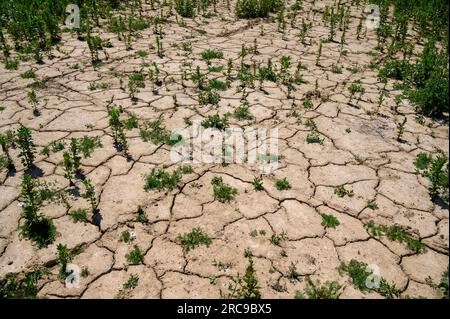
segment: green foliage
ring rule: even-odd
[[[429,179],[430,183],[429,191],[431,196],[435,197],[439,196],[444,202],[449,203],[449,166],[448,159],[443,155],[439,155],[435,158],[425,153],[418,154],[414,163],[418,172]]]
[[[352,95],[356,94],[357,93],[363,93],[365,91],[360,80],[356,80],[352,82],[352,83],[348,88],[348,89]]]
[[[150,174],[146,175],[145,178],[144,190],[147,192],[154,189],[158,191],[167,190],[171,190],[177,186],[181,179],[182,175],[180,171],[176,170],[171,173],[167,172],[166,170],[157,168],[153,168]]]
[[[44,273],[42,270],[37,270],[26,273],[22,276],[11,274],[6,275],[4,279],[0,278],[0,299],[33,299],[37,298],[37,294],[39,290],[38,282],[42,277]]]
[[[101,141],[99,136],[93,137],[85,136],[78,140],[78,144],[77,147],[79,151],[83,154],[84,158],[88,158],[91,157],[92,152],[97,148],[102,147]]]
[[[353,259],[347,264],[342,262],[338,268],[340,275],[347,273],[353,285],[357,288],[362,291],[368,291],[369,289],[366,284],[366,282],[369,276],[372,275],[372,270],[368,269],[367,264],[363,262],[360,262],[354,259]]]
[[[417,63],[414,67],[413,74],[413,84],[415,88],[408,92],[407,96],[419,112],[425,115],[432,116],[440,116],[444,112],[449,112],[449,81],[448,54],[439,52],[434,41],[429,41],[426,45]]]
[[[120,241],[125,243],[129,243],[131,242],[133,238],[132,235],[129,230],[126,230],[122,232],[120,237]]]
[[[340,225],[340,223],[336,217],[332,215],[322,214],[322,221],[321,225],[328,228],[335,228]]]
[[[121,122],[120,117],[120,109],[114,106],[112,106],[108,108],[108,110],[109,124],[111,128],[115,146],[116,148],[120,148],[126,152],[128,151],[128,144],[126,136],[124,130],[124,124]]]
[[[22,127],[17,130],[16,137],[17,135],[16,142],[20,149],[19,157],[21,158],[23,165],[30,169],[33,166],[35,157],[35,144],[34,144],[31,132],[28,128]]]
[[[228,119],[228,115],[226,114],[222,117],[217,113],[218,114],[211,115],[201,122],[201,125],[205,128],[215,128],[220,130],[224,130],[229,126]]]
[[[261,299],[261,294],[260,289],[256,275],[256,271],[254,267],[253,259],[249,257],[249,263],[246,269],[244,276],[240,278],[239,273],[236,278],[233,278],[228,287],[229,293],[224,295],[221,291],[221,297],[229,299]]]
[[[389,240],[393,241],[397,241],[401,243],[405,243],[409,249],[415,252],[419,252],[423,251],[427,246],[419,240],[415,239],[405,230],[399,226],[394,226],[376,225],[373,221],[369,221],[366,225],[366,227],[373,236],[379,237],[386,236]]]
[[[247,19],[251,18],[266,17],[271,12],[276,12],[281,5],[281,3],[279,0],[237,0],[235,9],[237,17],[242,18],[247,18]]]
[[[195,10],[196,0],[175,0],[175,8],[178,13],[179,14],[183,17],[189,18],[193,18],[195,15]]]
[[[165,129],[163,117],[160,117],[152,121],[149,121],[139,127],[140,131],[140,136],[142,140],[146,142],[151,141],[152,143],[157,145],[162,144],[173,145],[181,140],[179,135],[172,135]]]
[[[341,288],[343,287],[334,281],[330,282],[326,281],[322,286],[318,280],[315,284],[309,275],[306,279],[307,286],[303,292],[297,291],[295,298],[298,299],[337,299],[341,293]]]
[[[36,76],[34,69],[30,69],[26,71],[19,76],[24,79],[28,79],[35,78]]]
[[[67,178],[71,183],[74,178],[75,173],[75,169],[73,163],[71,159],[70,153],[66,152],[64,152],[63,155],[63,159],[60,163],[64,171],[64,177]]]
[[[81,270],[81,277],[85,278],[89,276],[90,274],[89,268],[85,266],[85,268],[84,266]]]
[[[338,66],[340,65],[334,64],[332,66],[332,72],[336,74],[342,74],[343,70],[342,72],[342,67]]]
[[[71,252],[66,245],[58,244],[57,247],[57,261],[58,263],[61,267],[59,274],[60,279],[65,279],[66,277],[66,268],[67,264],[71,262],[72,258],[72,256]]]
[[[15,60],[6,60],[5,63],[5,69],[10,70],[17,70],[19,65],[19,60],[17,59],[13,59]]]
[[[143,263],[144,259],[144,254],[140,248],[136,245],[134,245],[133,249],[128,253],[125,256],[129,264],[133,265],[137,265]]]
[[[226,83],[217,79],[213,79],[211,80],[210,80],[208,85],[209,89],[214,90],[219,90],[223,91],[227,90],[228,87]],[[216,103],[210,103],[213,104],[218,104]]]
[[[259,68],[259,73],[258,77],[261,82],[264,80],[270,81],[273,82],[277,82],[278,76],[273,67],[273,65],[271,59],[268,59],[268,62],[266,67]]]
[[[218,200],[220,201],[218,202],[224,203],[232,201],[237,194],[238,194],[238,190],[235,188],[225,183],[224,183],[222,178],[217,176],[212,179],[211,183],[213,186],[214,198]]]
[[[244,101],[243,103],[234,110],[233,116],[237,119],[241,121],[244,120],[253,120],[254,118],[254,116],[250,113],[249,109],[249,105],[247,101]]]
[[[123,284],[123,288],[126,289],[135,289],[138,285],[139,280],[139,276],[136,274],[131,274],[128,279],[126,283]]]
[[[255,176],[252,181],[252,184],[254,188],[256,191],[260,191],[264,190],[262,178],[260,177]]]
[[[81,194],[82,197],[88,200],[91,205],[92,212],[96,212],[97,208],[97,200],[94,187],[92,184],[91,180],[87,179],[83,180],[83,182],[85,190],[85,192]]]
[[[389,284],[386,279],[375,274],[373,272],[366,263],[362,262],[353,259],[347,264],[342,262],[338,268],[340,275],[347,273],[353,285],[361,291],[364,292],[370,291],[374,291],[385,297],[389,299],[399,298],[401,292],[396,288],[395,283]],[[379,280],[379,284],[377,286],[372,280],[376,278],[377,276]],[[368,283],[372,283],[369,286]]]
[[[312,131],[314,132],[309,133],[306,138],[306,142],[309,144],[318,144],[322,145],[324,141],[323,137],[322,139],[316,131]]]
[[[223,52],[219,50],[213,49],[207,49],[201,52],[201,58],[207,62],[208,64],[213,59],[223,59]]]
[[[149,222],[148,217],[146,213],[141,206],[138,206],[137,214],[136,219],[136,221],[145,224]]]
[[[286,177],[285,178],[277,180],[275,184],[276,188],[281,191],[283,190],[287,190],[291,188],[291,186]]]
[[[346,196],[353,197],[354,195],[354,194],[353,190],[347,190],[344,185],[340,185],[334,188],[334,194],[335,194],[340,198],[342,198]]]
[[[429,275],[425,280],[425,281],[428,285],[434,289],[439,290],[442,295],[442,299],[449,299],[449,268],[447,265],[447,269],[441,274],[441,278],[439,284],[434,283],[432,278]]]
[[[287,238],[287,233],[284,231],[283,231],[279,234],[276,233],[272,234],[272,235],[269,240],[274,245],[279,246],[281,242]]]
[[[56,236],[56,229],[52,220],[41,214],[39,211],[41,204],[52,195],[45,191],[39,188],[39,183],[33,180],[29,174],[24,174],[21,186],[20,197],[20,201],[22,204],[24,222],[20,227],[20,231],[22,236],[36,243],[39,248],[46,247],[53,242]]]
[[[208,248],[211,243],[212,243],[212,239],[199,227],[191,230],[191,232],[181,235],[181,234],[177,236],[177,241],[182,247],[185,252],[192,250],[201,245],[206,245]]]
[[[205,91],[200,92],[198,96],[198,100],[200,105],[209,105],[209,104],[213,105],[217,105],[220,101],[220,95],[212,89],[209,88]]]
[[[68,214],[73,220],[75,222],[86,222],[87,220],[87,210],[82,208],[80,208],[78,209],[73,211]]]
[[[370,209],[374,210],[378,209],[378,205],[375,200],[369,200],[367,203],[367,207]]]
[[[1,160],[0,161],[0,170],[3,168],[11,169],[15,166],[14,165],[12,158],[9,151],[12,146],[13,146],[15,142],[15,138],[14,134],[12,130],[7,130],[6,132],[2,133],[0,133],[0,145],[5,156],[0,156]]]

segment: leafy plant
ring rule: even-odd
[[[171,190],[176,187],[180,180],[182,176],[179,170],[176,170],[171,173],[167,172],[166,170],[157,168],[153,168],[150,174],[145,176],[145,181],[144,190],[147,192],[154,189],[158,191],[167,190]]]
[[[376,225],[373,221],[369,221],[366,225],[366,227],[372,235],[377,237],[386,236],[389,240],[393,241],[397,241],[401,243],[405,243],[409,249],[415,252],[419,252],[423,251],[427,246],[419,240],[415,239],[405,230],[399,226],[394,226]]]
[[[128,150],[128,144],[126,136],[124,130],[124,126],[120,119],[120,109],[114,106],[108,108],[108,110],[109,124],[112,130],[113,140],[114,138],[114,144],[116,148],[124,150],[126,153]]]
[[[144,223],[142,224],[148,223],[148,217],[146,213],[141,206],[138,206],[137,214],[136,219],[137,222]]]
[[[24,219],[24,223],[20,227],[21,235],[37,244],[39,248],[47,246],[53,242],[56,236],[56,229],[52,220],[43,215],[39,212],[40,206],[46,198],[46,194],[38,189],[38,183],[32,179],[31,175],[24,173],[21,185],[20,198],[22,205]]]
[[[33,166],[35,157],[35,144],[34,144],[31,132],[28,128],[22,127],[17,130],[16,137],[17,135],[16,142],[20,149],[19,157],[21,158],[23,165],[30,169]]]
[[[240,277],[239,274],[229,283],[228,290],[229,290],[228,294],[223,294],[221,291],[221,296],[225,298],[231,299],[260,299],[261,297],[260,287],[256,276],[256,272],[254,267],[253,258],[248,258],[249,262],[243,277]]]
[[[340,225],[340,223],[336,217],[332,215],[322,214],[322,221],[321,225],[328,228],[335,228]]]
[[[403,121],[398,123],[397,124],[396,129],[397,127],[397,141],[401,141],[403,134],[405,130],[405,127],[407,120],[406,116]]]
[[[277,0],[237,0],[235,9],[237,17],[242,18],[247,18],[247,19],[251,18],[266,17],[270,12],[274,12],[281,6],[281,2]]]
[[[163,122],[163,118],[160,117],[152,121],[146,122],[144,125],[140,126],[140,136],[142,140],[146,142],[150,141],[155,144],[160,144],[164,143],[168,145],[173,145],[181,140],[181,135],[172,135],[166,130]]]
[[[340,198],[342,198],[346,196],[353,197],[354,195],[354,194],[353,190],[347,190],[344,185],[340,185],[334,188],[334,194],[335,194]]]
[[[129,230],[126,230],[122,232],[120,237],[120,241],[125,243],[129,243],[133,240],[133,236]]]
[[[137,265],[143,263],[144,259],[144,254],[140,248],[136,245],[134,245],[133,249],[128,253],[125,256],[129,264],[133,265]]]
[[[235,188],[223,182],[223,179],[220,177],[214,177],[211,182],[213,186],[214,198],[218,200],[222,203],[230,202],[238,194],[238,190]]]
[[[124,289],[135,289],[138,285],[139,280],[139,276],[136,274],[131,274],[128,279],[127,282],[124,283],[123,286]]]
[[[4,133],[0,133],[0,145],[2,148],[2,150],[5,155],[4,158],[2,155],[2,163],[0,166],[2,168],[4,167],[10,170],[14,168],[14,165],[13,160],[10,154],[10,149],[14,144],[14,139],[15,141],[14,133],[10,130],[8,130]]]
[[[181,235],[181,234],[177,236],[176,240],[182,247],[185,252],[190,252],[188,251],[192,250],[201,245],[206,245],[208,248],[211,243],[212,243],[212,239],[199,227],[191,230],[191,232]]]
[[[93,213],[95,213],[97,210],[97,200],[94,187],[92,184],[91,180],[87,179],[83,180],[83,182],[85,190],[85,192],[81,194],[82,197],[89,201]]]
[[[65,279],[67,275],[66,270],[67,264],[71,262],[72,258],[72,256],[71,252],[66,245],[58,244],[57,247],[57,260],[58,264],[62,267],[60,269],[59,276],[61,279]]]
[[[28,272],[21,276],[14,274],[7,274],[4,279],[0,278],[0,298],[11,299],[32,299],[36,298],[39,291],[38,282],[42,277],[44,275],[44,271],[40,269]]]
[[[367,207],[370,209],[374,210],[378,209],[378,205],[375,200],[369,200],[367,203]]]
[[[192,0],[175,0],[175,8],[178,14],[179,14],[183,17],[189,18],[193,18],[195,14],[195,5],[196,1]]]
[[[260,177],[255,176],[252,181],[252,184],[254,188],[256,191],[260,191],[264,190],[262,178]]]
[[[338,283],[334,281],[330,282],[325,282],[322,286],[318,280],[315,284],[309,275],[306,279],[307,286],[303,292],[297,291],[295,298],[298,299],[338,299],[340,294],[341,294],[341,290],[342,286],[338,284]]]
[[[102,147],[101,141],[99,136],[93,137],[85,136],[76,142],[78,142],[76,152],[80,151],[83,155],[84,158],[89,158],[94,150],[97,148]]]
[[[283,231],[279,234],[276,233],[272,234],[272,235],[269,240],[270,240],[271,243],[277,246],[279,246],[281,242],[287,238],[287,233],[284,231]]]
[[[425,153],[418,154],[414,163],[418,172],[429,179],[430,183],[429,191],[431,196],[435,197],[439,196],[444,202],[449,203],[449,167],[448,160],[444,155],[439,155],[435,158]]]
[[[324,141],[324,139],[320,137],[316,131],[312,131],[314,132],[309,133],[306,138],[306,142],[309,144],[320,144],[322,145]]]
[[[86,222],[87,220],[87,211],[86,209],[80,208],[69,213],[68,215],[72,218],[74,222]]]
[[[445,299],[449,299],[449,269],[447,265],[447,269],[442,273],[441,278],[439,284],[435,284],[432,279],[431,277],[426,278],[426,283],[430,286],[435,289],[438,289],[442,294],[442,298]]]
[[[372,270],[368,269],[367,264],[363,262],[360,262],[354,259],[350,259],[352,260],[347,264],[343,262],[340,265],[338,269],[341,275],[345,273],[348,274],[353,285],[361,291],[365,291],[369,290],[366,284],[368,277],[372,275]]]
[[[277,180],[275,184],[276,188],[281,191],[283,190],[287,190],[291,188],[291,186],[288,181],[286,177],[285,178]]]
[[[220,102],[220,95],[212,89],[210,88],[209,87],[206,91],[200,92],[198,96],[198,100],[200,105],[209,105],[207,104],[216,105]]]
[[[241,121],[244,120],[253,120],[254,118],[254,116],[250,113],[249,109],[249,105],[247,101],[244,101],[243,103],[234,110],[233,116],[237,119]]]
[[[228,117],[229,116],[225,115],[221,118],[219,114],[209,115],[205,120],[201,121],[201,125],[205,128],[215,128],[221,130],[225,130],[228,126],[229,125],[228,121]]]
[[[362,262],[353,259],[347,264],[342,262],[338,269],[341,275],[345,273],[348,274],[353,285],[360,290],[364,292],[367,291],[374,291],[385,297],[389,299],[396,298],[400,297],[400,291],[396,288],[394,283],[390,284],[388,282],[385,278],[379,276],[379,283],[371,282],[379,275],[373,274],[372,270],[368,266],[366,263]]]
[[[210,64],[212,59],[223,59],[223,52],[219,50],[213,49],[207,49],[201,52],[201,58],[207,62],[207,64]]]

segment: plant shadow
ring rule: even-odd
[[[25,170],[25,173],[32,176],[30,177],[34,178],[33,179],[44,176],[44,173],[42,169],[34,165],[29,168]]]
[[[92,223],[98,227],[100,230],[101,226],[101,222],[103,218],[102,215],[98,209],[96,209],[92,217]]]

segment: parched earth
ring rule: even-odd
[[[383,86],[377,79],[378,71],[367,67],[371,60],[378,64],[385,58],[368,55],[377,44],[375,32],[369,29],[361,40],[356,40],[356,30],[362,8],[354,8],[344,47],[348,52],[340,58],[343,74],[332,73],[331,66],[339,60],[340,43],[324,42],[320,66],[315,65],[319,40],[328,38],[329,29],[322,21],[322,9],[329,1],[317,1],[314,11],[308,2],[292,28],[289,21],[284,35],[277,30],[277,23],[269,19],[258,21],[237,20],[220,5],[218,17],[184,19],[185,25],[177,24],[173,15],[163,27],[163,58],[157,57],[153,29],[144,30],[128,51],[115,34],[102,31],[101,36],[112,43],[108,59],[94,70],[86,42],[79,41],[75,34],[65,33],[59,49],[41,65],[24,61],[17,71],[7,71],[0,65],[0,130],[16,129],[21,125],[31,128],[38,152],[53,141],[68,141],[71,137],[99,136],[103,146],[82,162],[83,173],[94,183],[102,219],[99,227],[90,222],[74,223],[67,214],[74,209],[90,207],[84,198],[71,198],[70,207],[51,203],[41,208],[53,220],[58,232],[56,241],[46,248],[39,249],[19,234],[19,226],[24,221],[18,199],[24,169],[17,158],[18,150],[13,150],[17,172],[10,176],[4,170],[0,175],[0,275],[25,273],[38,265],[48,266],[52,274],[42,279],[38,296],[53,298],[114,298],[123,293],[123,285],[131,274],[139,275],[139,285],[126,296],[136,298],[219,298],[235,275],[244,273],[248,262],[243,252],[250,247],[263,298],[292,298],[306,287],[306,275],[321,282],[335,281],[343,286],[340,298],[383,298],[377,292],[363,293],[354,287],[347,276],[338,273],[340,263],[355,259],[378,267],[382,277],[395,284],[403,296],[439,298],[440,293],[425,283],[428,276],[438,283],[448,264],[449,209],[433,202],[428,192],[429,181],[415,172],[414,161],[417,154],[443,152],[448,156],[448,126],[427,118],[424,125],[417,123],[413,107],[406,100],[401,103],[396,114],[393,110],[395,91],[392,80],[387,83],[387,95],[378,113],[374,112]],[[184,119],[201,120],[212,114],[231,112],[240,104],[242,93],[235,93],[239,81],[235,79],[228,90],[220,92],[221,100],[217,107],[199,105],[197,86],[188,79],[181,85],[183,63],[188,62],[207,70],[199,54],[207,48],[224,51],[224,58],[213,60],[212,64],[226,67],[229,57],[234,61],[234,78],[240,63],[241,45],[251,46],[257,38],[257,54],[250,52],[243,61],[252,66],[252,59],[264,66],[269,58],[278,66],[281,57],[287,55],[293,59],[292,73],[298,60],[308,67],[302,71],[305,84],[295,85],[294,99],[288,99],[286,86],[268,82],[247,91],[250,110],[256,120],[241,122],[230,117],[230,127],[279,128],[279,168],[273,175],[262,175],[264,191],[255,191],[251,181],[259,174],[257,166],[248,164],[190,164],[195,172],[184,175],[177,188],[167,192],[144,191],[144,176],[156,167],[166,167],[170,171],[180,166],[169,161],[170,146],[143,142],[137,128],[127,132],[131,161],[114,148],[106,108],[113,104],[122,106],[124,118],[133,113],[142,122],[163,116],[167,130],[188,127]],[[61,266],[56,264],[56,247],[60,242],[71,249],[81,248],[72,263],[89,269],[90,275],[81,278],[79,288],[66,288],[57,275]],[[137,94],[138,102],[131,101],[126,83],[129,75],[153,60],[158,66],[164,83],[154,91],[150,82]],[[423,252],[415,253],[404,244],[370,234],[365,225],[372,220],[377,224],[402,227],[427,246]],[[55,182],[61,189],[69,186],[60,165],[62,152],[47,156],[37,155],[36,165],[41,171],[39,180]],[[211,245],[184,252],[175,238],[200,226],[212,239]],[[34,116],[27,99],[28,86],[34,81],[19,76],[31,67],[36,68],[37,77],[46,83],[46,87],[37,91],[41,116]],[[225,182],[237,188],[240,193],[228,204],[214,199],[211,178],[221,176]],[[359,79],[366,91],[358,101],[359,108],[350,105],[348,85]],[[124,256],[137,244],[145,253],[144,264],[130,266]],[[304,123],[312,118],[324,143],[308,145],[306,138],[310,130]],[[304,46],[298,39],[299,24],[308,15],[314,23]],[[341,222],[336,228],[323,227],[321,214],[331,214]],[[307,110],[301,104],[315,89],[316,79],[322,98],[312,97],[313,107]],[[140,204],[150,218],[147,224],[136,222],[136,210]],[[341,185],[354,192],[353,196],[338,197],[333,190]],[[126,230],[134,231],[135,237],[131,243],[120,242],[120,234]],[[279,191],[274,182],[286,177],[293,188]],[[398,142],[396,126],[407,118],[403,140]],[[270,242],[270,236],[284,232],[288,235],[278,246]],[[300,277],[293,281],[286,276],[293,263]],[[181,44],[191,42],[193,52],[183,52]],[[149,57],[137,57],[137,50],[149,51]],[[208,78],[225,78],[223,73],[209,73]],[[369,200],[377,202],[378,210],[366,207]],[[356,66],[361,69],[354,74],[347,69]],[[160,12],[146,10],[146,15],[153,16]],[[421,52],[421,43],[417,41],[416,52]],[[92,83],[98,84],[94,91],[89,88]],[[83,190],[80,180],[74,183]],[[291,115],[294,108],[300,116]]]

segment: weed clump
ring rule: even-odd
[[[448,159],[443,155],[439,155],[435,158],[425,153],[418,154],[414,163],[417,171],[423,176],[428,178],[430,182],[429,190],[431,197],[440,197],[444,202],[449,203],[449,168]]]
[[[340,225],[340,223],[336,217],[332,215],[322,214],[322,221],[321,225],[327,228],[335,228]]]
[[[291,189],[291,186],[286,177],[282,179],[276,181],[275,185],[278,190],[283,191],[281,190],[286,190]]]
[[[179,170],[175,170],[174,172],[170,173],[163,169],[153,168],[150,174],[145,177],[145,181],[144,190],[148,192],[149,191],[155,189],[158,191],[167,190],[171,190],[176,187],[176,186],[180,181],[182,176]]]
[[[341,293],[341,288],[343,287],[334,281],[330,282],[326,281],[322,286],[318,280],[315,284],[309,275],[306,279],[307,286],[303,292],[299,291],[296,292],[295,299],[337,299]]]
[[[409,249],[415,252],[419,252],[423,251],[427,246],[419,240],[413,238],[409,233],[399,226],[393,226],[377,225],[373,222],[375,221],[371,221],[366,224],[366,227],[372,235],[377,237],[386,236],[389,240],[393,241],[397,241],[401,243],[405,243]]]
[[[261,297],[260,287],[256,275],[256,271],[254,267],[254,263],[252,258],[248,258],[249,262],[243,277],[238,274],[235,279],[234,277],[229,284],[228,289],[229,293],[225,294],[221,292],[221,297],[228,299],[260,299]]]
[[[274,12],[278,10],[281,6],[281,2],[278,0],[238,0],[235,9],[237,17],[242,18],[247,18],[247,19],[251,18],[266,17],[270,12]]]
[[[176,238],[177,241],[182,247],[185,252],[192,250],[201,245],[206,245],[208,248],[211,243],[212,243],[212,239],[199,227],[200,228],[195,228],[190,232],[183,235],[178,235],[177,240]]]
[[[137,265],[143,263],[144,259],[144,254],[140,248],[136,245],[135,245],[132,250],[128,253],[125,256],[129,264],[133,265]]]
[[[214,198],[218,200],[222,203],[230,202],[238,194],[238,190],[235,188],[223,182],[223,179],[220,177],[214,177],[211,182],[213,186]]]

